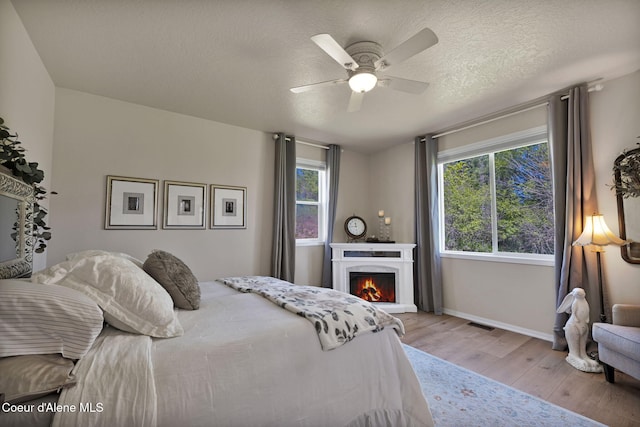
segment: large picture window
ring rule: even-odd
[[[544,258],[554,255],[554,226],[551,172],[546,132],[538,129],[491,141],[486,141],[469,149],[459,149],[452,153],[439,156],[441,227],[441,251],[448,252],[530,256]]]
[[[322,243],[325,239],[326,204],[327,204],[326,178],[325,167],[324,163],[299,159],[297,163],[296,174],[296,239],[298,243]]]

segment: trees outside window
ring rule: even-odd
[[[552,183],[548,144],[542,143],[499,152],[495,154],[496,189],[498,237],[498,251],[505,252],[552,255],[554,251],[554,221]]]
[[[325,169],[323,164],[307,161],[299,160],[296,170],[296,229],[295,234],[298,242],[306,242],[311,243],[318,242],[323,242],[325,237],[326,197]]]
[[[523,145],[521,141],[514,141],[511,147],[505,148],[504,143],[498,149],[467,157],[460,155],[454,160],[441,162],[439,166],[441,191],[441,247],[443,251],[486,253],[553,255],[554,245],[554,230],[552,182],[548,145],[546,141]]]

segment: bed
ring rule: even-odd
[[[4,392],[0,425],[39,426],[310,426],[431,426],[433,421],[416,376],[401,346],[402,323],[369,303],[337,291],[296,285],[268,277],[233,277],[198,283],[186,264],[168,252],[155,251],[143,262],[125,254],[96,250],[70,254],[65,261],[25,279],[0,280],[0,392]]]

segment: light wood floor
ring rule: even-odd
[[[405,324],[406,334],[402,339],[404,343],[530,394],[613,427],[640,426],[640,381],[616,370],[614,384],[607,383],[603,374],[584,373],[571,367],[565,360],[566,353],[552,350],[549,342],[500,329],[488,330],[469,325],[469,321],[447,315],[438,316],[424,312],[396,314]]]

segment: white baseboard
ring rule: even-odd
[[[477,323],[502,329],[518,333],[550,342],[553,342],[553,337],[552,333],[546,334],[538,331],[525,328],[477,316],[444,308],[443,311],[445,314],[469,320]]]

